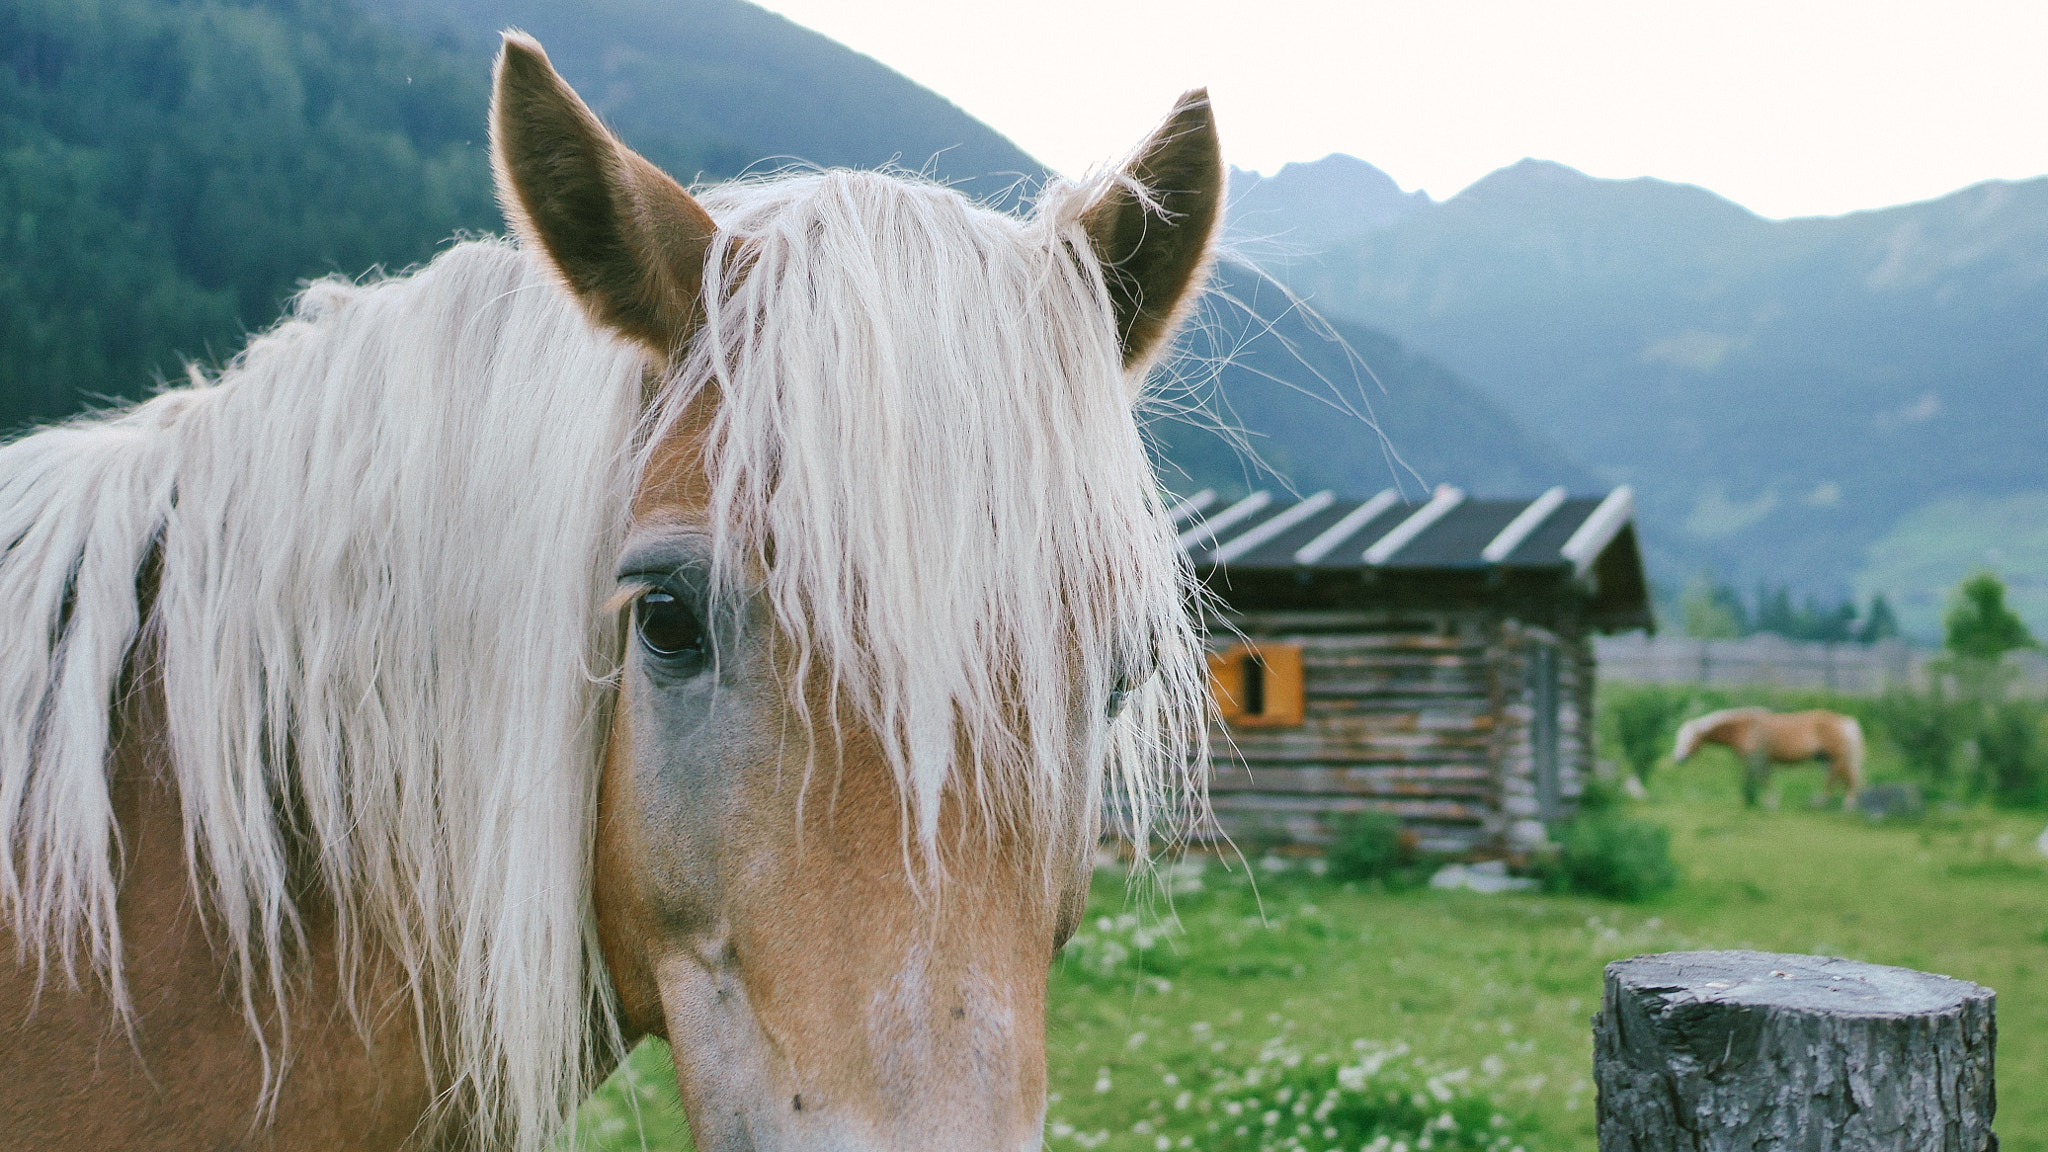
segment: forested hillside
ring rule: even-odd
[[[68,414],[93,397],[136,397],[189,357],[211,362],[232,353],[307,278],[422,262],[456,231],[498,229],[484,148],[489,63],[499,25],[520,22],[544,36],[563,69],[643,152],[681,176],[727,177],[766,157],[873,166],[897,160],[994,195],[1040,169],[1027,156],[941,98],[871,60],[740,0],[587,0],[583,3],[381,2],[370,11],[336,0],[0,0],[0,430]]]
[[[484,78],[447,53],[423,47],[339,4],[304,1],[6,0],[0,3],[0,407],[0,427],[67,414],[85,397],[140,394],[156,373],[176,373],[179,355],[217,357],[237,349],[247,328],[268,324],[298,279],[420,261],[457,228],[490,228],[496,222],[476,112],[485,97]]]

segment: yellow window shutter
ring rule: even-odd
[[[1305,716],[1305,688],[1301,645],[1290,643],[1238,644],[1208,656],[1208,668],[1212,693],[1223,719],[1236,727],[1277,727],[1301,725]]]

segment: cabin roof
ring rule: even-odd
[[[1559,487],[1532,498],[1479,499],[1446,485],[1425,498],[1406,498],[1390,489],[1364,499],[1319,492],[1298,498],[1261,491],[1230,502],[1205,489],[1170,510],[1181,544],[1212,589],[1232,608],[1431,606],[1431,602],[1514,605],[1522,615],[1554,616],[1568,606],[1599,631],[1652,627],[1647,587],[1633,525],[1633,497],[1626,485],[1601,496],[1572,496]]]

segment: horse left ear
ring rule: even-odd
[[[502,208],[522,242],[538,243],[593,319],[667,357],[679,351],[695,324],[706,254],[717,229],[710,216],[677,182],[618,141],[555,71],[538,42],[522,32],[507,31],[495,72],[491,119],[492,161]]]
[[[1126,183],[1117,182],[1083,212],[1083,224],[1104,271],[1116,318],[1125,369],[1136,370],[1152,359],[1166,344],[1199,291],[1222,212],[1225,180],[1219,144],[1206,88],[1184,93],[1166,120],[1133,153],[1121,175],[1145,190],[1147,199],[1140,199]]]

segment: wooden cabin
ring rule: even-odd
[[[1216,733],[1212,802],[1221,830],[1246,849],[1311,850],[1328,840],[1334,815],[1374,808],[1397,813],[1427,851],[1461,854],[1511,854],[1542,846],[1547,825],[1570,815],[1593,764],[1594,634],[1654,627],[1628,487],[1599,498],[1576,498],[1557,487],[1532,500],[1475,499],[1448,485],[1413,503],[1390,490],[1361,501],[1321,492],[1296,500],[1259,492],[1230,503],[1200,492],[1171,510],[1181,541],[1211,594],[1211,681],[1225,721]]]

